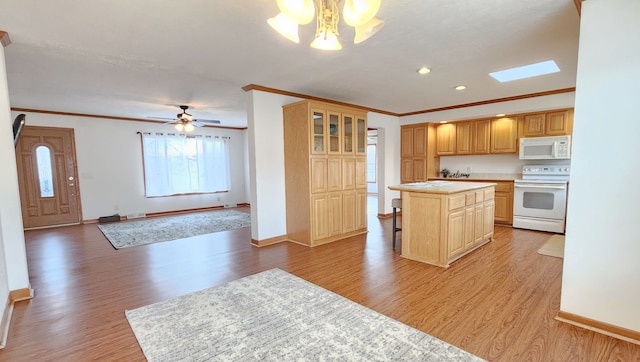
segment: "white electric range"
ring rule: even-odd
[[[570,176],[570,165],[565,165],[523,165],[522,179],[514,180],[514,208],[513,227],[559,233],[565,233],[565,223],[568,181]]]

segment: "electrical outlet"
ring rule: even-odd
[[[470,175],[471,171],[471,167],[467,167],[466,172],[467,173],[469,173]]]

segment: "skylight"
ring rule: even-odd
[[[537,76],[558,72],[560,71],[558,65],[552,60],[542,62],[519,67],[509,69],[491,73],[489,75],[501,82],[505,82],[527,78]]]

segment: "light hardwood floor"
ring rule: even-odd
[[[391,247],[391,220],[369,215],[369,234],[313,248],[287,243],[260,248],[249,246],[250,230],[246,228],[169,242],[118,250],[114,250],[94,224],[25,232],[30,278],[35,294],[34,300],[16,303],[6,348],[0,354],[1,361],[67,361],[112,360],[143,361],[144,357],[124,315],[124,311],[217,285],[271,268],[279,268],[491,361],[640,361],[640,346],[553,320],[559,308],[562,266],[562,259],[538,255],[536,251],[552,234],[496,226],[495,240],[444,269],[401,258]]]

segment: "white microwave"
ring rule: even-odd
[[[519,158],[527,160],[558,159],[570,159],[571,145],[571,136],[566,135],[566,136],[543,137],[529,138],[521,138],[519,146]]]

